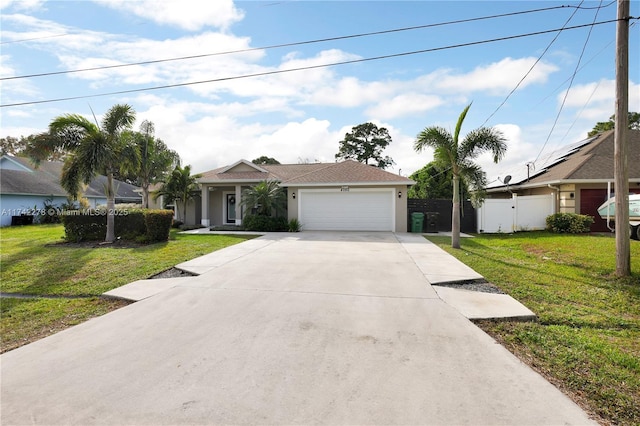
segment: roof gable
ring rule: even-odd
[[[256,172],[269,173],[264,169],[255,164],[243,159],[242,159],[229,166],[223,168],[219,173],[247,172]]]
[[[32,169],[26,165],[23,164],[15,158],[7,155],[3,155],[0,159],[0,169],[5,170],[14,170],[28,172],[32,172]]]

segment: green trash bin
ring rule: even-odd
[[[415,212],[411,214],[411,232],[414,233],[422,233],[424,220],[424,214],[419,212]]]

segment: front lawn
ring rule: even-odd
[[[117,245],[94,248],[89,246],[60,244],[65,231],[61,225],[34,225],[21,227],[1,228],[0,233],[0,279],[2,292],[42,296],[64,296],[56,299],[0,299],[0,333],[2,337],[0,351],[4,352],[59,330],[125,305],[124,302],[98,298],[102,293],[136,280],[148,278],[177,264],[228,246],[244,241],[253,236],[225,235],[195,235],[179,234],[173,230],[169,242],[140,246]]]
[[[615,278],[615,239],[609,236],[573,235],[561,235],[542,232],[525,232],[513,234],[480,235],[475,238],[462,238],[462,250],[450,249],[450,237],[427,237],[482,275],[489,281],[524,304],[538,315],[539,322],[482,321],[476,324],[568,394],[590,412],[599,416],[603,424],[640,424],[640,242],[631,241],[632,276],[626,279]]]

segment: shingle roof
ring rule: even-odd
[[[542,160],[536,171],[527,179],[526,175],[515,177],[511,181],[510,186],[522,185],[533,186],[572,180],[589,181],[601,181],[614,179],[614,131],[611,130],[579,142],[568,145],[559,149],[547,158]],[[640,130],[628,130],[628,149],[629,153],[628,162],[630,179],[640,179]]]
[[[68,196],[67,192],[63,189],[59,182],[62,171],[63,163],[58,161],[42,162],[37,168],[27,159],[22,157],[6,156],[12,161],[20,164],[31,171],[13,170],[0,167],[0,194],[40,195],[45,196]],[[117,199],[139,201],[142,197],[135,191],[139,187],[115,179],[114,184]],[[90,198],[105,198],[106,176],[99,175],[88,185],[83,195]]]
[[[564,180],[591,180],[614,179],[614,131],[608,131],[601,134],[569,155],[561,161],[549,167],[543,172],[529,180],[530,183]],[[628,144],[629,156],[628,161],[630,178],[640,178],[640,131],[631,129],[628,133]]]
[[[235,172],[233,170],[225,171],[229,167],[222,167],[203,173],[198,182],[205,183],[212,183],[236,181],[240,182],[268,180],[278,180],[282,186],[305,185],[319,185],[324,184],[328,185],[343,184],[405,184],[409,185],[415,183],[409,179],[383,170],[376,167],[367,165],[351,160],[347,160],[339,163],[282,164],[278,165],[260,165],[259,167],[267,171],[266,173],[258,171],[253,172],[249,171]]]

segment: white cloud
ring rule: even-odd
[[[345,77],[335,81],[326,81],[305,99],[307,103],[329,106],[334,106],[346,108],[354,107],[377,101],[386,97],[394,95],[393,83],[373,82],[365,82],[353,77]]]
[[[379,119],[389,119],[397,117],[420,113],[433,109],[443,104],[444,100],[438,96],[415,93],[406,93],[394,97],[388,100],[384,100],[366,111],[367,114]]]
[[[80,49],[68,50],[63,45],[59,48],[65,53],[58,56],[66,69],[83,69],[104,66],[203,55],[207,56],[174,61],[162,61],[145,65],[129,66],[85,72],[71,75],[72,77],[94,81],[101,85],[113,86],[119,83],[137,85],[145,85],[174,84],[209,80],[237,75],[247,71],[251,63],[263,57],[261,50],[231,55],[214,55],[218,50],[203,50],[201,46],[224,46],[225,51],[248,49],[248,39],[235,37],[218,33],[207,32],[191,37],[158,41],[146,39],[122,40],[114,38],[101,40],[102,49],[98,49],[88,42]],[[195,84],[189,89],[205,95],[212,92],[211,88]],[[219,84],[217,89],[222,90],[226,86]],[[96,56],[101,53],[109,57]]]
[[[0,93],[2,93],[2,104],[8,104],[19,101],[25,98],[30,98],[37,95],[38,91],[31,81],[23,79],[0,80]],[[15,77],[17,74],[12,62],[12,58],[8,55],[0,55],[0,75],[2,78]]]
[[[565,107],[572,108],[579,108],[578,112],[581,118],[592,122],[592,127],[596,122],[603,121],[607,121],[611,115],[615,112],[615,80],[602,79],[597,82],[593,82],[575,86],[570,90],[565,103]],[[629,81],[629,111],[640,111],[640,84]],[[558,104],[561,104],[566,92],[564,90],[557,98]]]
[[[96,3],[127,13],[132,13],[140,17],[151,20],[159,24],[174,26],[190,31],[197,31],[206,27],[214,27],[224,29],[243,19],[244,13],[236,8],[232,0],[217,0],[213,1],[191,0],[100,0]]]
[[[444,77],[435,80],[436,86],[441,89],[458,92],[485,91],[500,93],[513,89],[533,65],[536,59],[531,57],[516,59],[507,57],[498,62],[483,66],[477,67],[469,73],[458,74],[448,71]],[[550,74],[558,70],[557,66],[540,61],[519,87],[523,88],[533,83],[545,83]]]
[[[176,103],[154,96],[147,95],[144,100],[151,106],[147,110],[138,109],[138,121],[149,120],[155,124],[157,137],[165,141],[171,149],[177,150],[185,164],[192,164],[192,169],[199,172],[230,164],[241,158],[251,160],[262,155],[273,157],[284,163],[296,163],[300,160],[333,162],[340,135],[330,131],[330,121],[311,118],[300,121],[291,121],[274,124],[245,123],[233,116],[224,114],[220,105]]]
[[[515,124],[499,124],[493,127],[501,131],[504,135],[507,141],[507,150],[503,159],[497,164],[493,162],[493,158],[491,154],[487,152],[478,157],[475,161],[482,166],[483,170],[487,173],[488,181],[496,183],[498,179],[504,180],[507,175],[513,176],[513,184],[522,178],[526,178],[526,163],[534,159],[538,153],[539,147],[525,136],[528,133],[522,131],[521,127]]]
[[[0,10],[11,8],[20,11],[24,10],[29,11],[40,9],[45,2],[45,0],[0,0]]]

